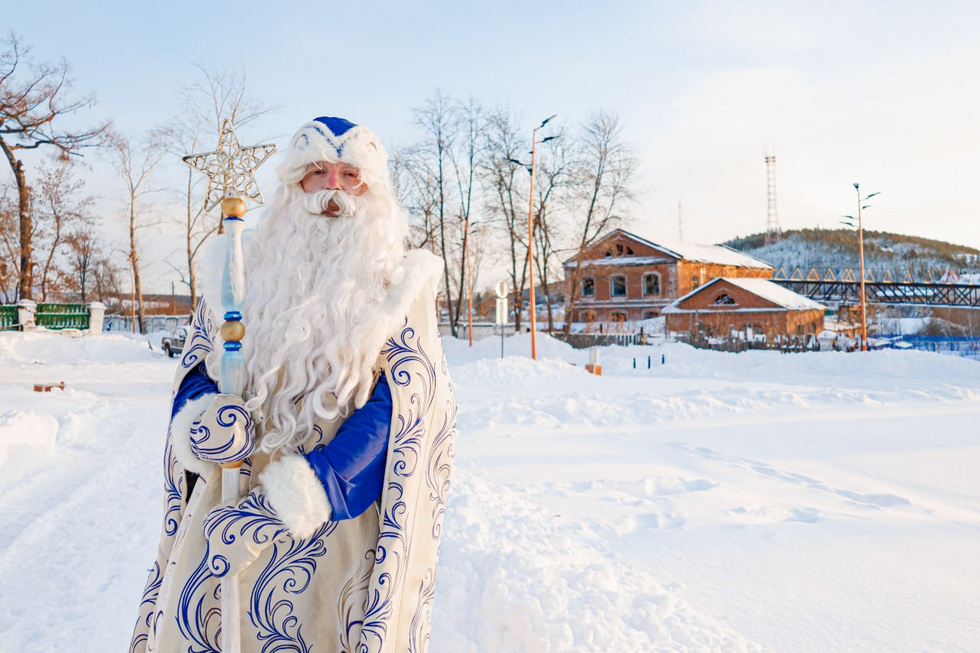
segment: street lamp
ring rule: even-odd
[[[553,114],[532,130],[532,139],[531,162],[529,166],[520,161],[513,159],[507,159],[508,161],[525,167],[530,175],[528,227],[528,271],[530,283],[529,302],[529,307],[531,334],[531,358],[536,361],[536,325],[535,288],[533,262],[533,200],[536,144],[548,142],[559,137],[555,136],[549,136],[537,142],[536,135],[537,131],[542,128],[558,114]]]
[[[874,192],[862,198],[859,183],[853,183],[857,196],[857,225],[859,237],[860,281],[860,297],[862,338],[861,347],[862,351],[867,351],[866,295],[865,284],[865,263],[863,238],[862,210],[871,207],[863,203],[875,196],[880,194],[880,192]],[[855,218],[849,215],[845,217],[853,221]]]

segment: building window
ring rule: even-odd
[[[653,319],[657,317],[657,312],[655,311],[646,311],[644,314],[644,319]]]
[[[692,288],[696,288],[700,286],[700,280],[698,275],[692,275],[691,280],[692,284]]]
[[[595,283],[593,278],[589,277],[583,279],[582,284],[582,297],[594,297],[595,293]]]
[[[622,312],[615,312],[611,314],[611,323],[617,323],[621,324],[626,322],[627,318],[627,314]]]
[[[643,290],[645,296],[661,296],[660,275],[657,273],[649,273],[643,277]]]
[[[611,293],[611,297],[626,297],[626,278],[623,276],[615,276],[610,279]]]
[[[726,293],[721,293],[713,302],[714,305],[735,305],[736,303],[734,299],[730,295]]]

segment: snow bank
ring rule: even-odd
[[[34,332],[0,332],[0,359],[8,363],[30,363],[37,361],[56,363],[77,363],[89,361],[112,362],[133,362],[151,360],[155,357],[144,338],[117,334],[88,335],[38,331]]]
[[[975,435],[980,413],[980,362],[919,352],[780,354],[776,352],[716,353],[674,344],[658,347],[601,348],[602,377],[584,372],[588,354],[541,335],[537,362],[529,360],[530,336],[507,337],[502,360],[499,339],[444,342],[460,407],[457,470],[447,508],[430,652],[508,652],[973,650],[980,637],[980,556],[980,487],[976,482],[980,451]],[[72,338],[51,334],[0,334],[0,581],[0,649],[14,651],[125,651],[160,525],[160,463],[174,361],[126,336]],[[65,379],[67,390],[34,394],[31,381]]]

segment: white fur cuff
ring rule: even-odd
[[[185,470],[195,473],[201,476],[205,476],[218,467],[214,462],[199,460],[191,450],[190,435],[191,426],[209,406],[216,393],[209,393],[195,399],[187,401],[173,418],[170,425],[170,442],[173,454]]]
[[[259,476],[259,481],[265,489],[266,497],[294,538],[305,539],[314,533],[322,524],[331,519],[332,515],[331,505],[321,482],[305,459],[298,455],[290,455],[275,461],[271,462]]]

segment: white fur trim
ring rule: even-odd
[[[369,185],[375,184],[388,174],[388,154],[378,138],[371,130],[361,125],[355,125],[339,136],[333,133],[329,127],[323,123],[313,120],[301,126],[291,140],[286,149],[285,162],[276,170],[280,181],[284,183],[298,183],[305,174],[307,167],[310,163],[325,162],[343,162],[359,168]]]
[[[298,455],[288,455],[269,464],[259,476],[259,481],[264,488],[267,499],[290,532],[295,538],[304,539],[310,536],[324,523],[332,518],[332,510],[329,500],[321,482],[305,459]]]
[[[192,453],[190,442],[190,429],[194,422],[200,417],[210,404],[217,393],[210,393],[186,402],[173,418],[170,425],[170,441],[173,454],[184,469],[202,476],[206,476],[218,466],[214,462],[200,460]]]

